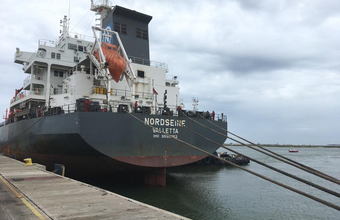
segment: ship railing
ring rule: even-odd
[[[33,75],[33,79],[38,80],[43,80],[43,76],[35,75]]]
[[[91,8],[91,9],[95,8],[99,6],[106,5],[104,6],[108,5],[106,6],[112,6],[112,2],[111,1],[103,0],[95,0],[97,1],[92,1]]]
[[[24,67],[26,71],[27,70],[29,66],[29,64],[31,64],[35,58],[45,58],[46,54],[46,51],[41,50],[37,50],[39,51],[34,52],[30,58],[29,59],[27,64],[26,62]],[[58,45],[58,41],[55,41],[43,39],[39,39],[38,44],[39,46],[43,46],[56,47]]]
[[[140,92],[136,92],[135,95],[136,100],[137,98],[141,99],[139,98],[144,99],[148,99],[153,100],[154,96],[153,93]]]
[[[30,94],[30,91],[25,90],[17,94],[17,96],[11,99],[11,104],[14,102],[26,97],[27,96]]]
[[[46,51],[39,50],[35,52],[34,52],[28,60],[27,64],[25,61],[24,66],[25,70],[27,70],[29,66],[29,64],[31,64],[35,58],[45,58],[46,54]],[[40,45],[40,41],[39,39],[39,43]]]
[[[178,79],[177,81],[177,76],[171,75],[166,75],[166,77],[165,82],[166,86],[172,87],[176,87],[179,83]]]
[[[207,111],[209,112],[209,115],[207,117],[203,117],[209,120],[220,121],[226,122],[227,120],[227,116],[222,113],[220,114],[215,114],[215,117],[212,117],[212,112]],[[189,117],[195,117],[201,118],[204,114],[204,111],[197,111],[197,113],[193,115],[191,113],[190,116],[189,115],[188,111],[189,112],[193,110],[183,110],[182,114],[187,114]],[[179,116],[179,112],[177,111],[177,107],[179,106],[171,105],[166,106],[171,110],[174,116]],[[162,107],[159,107],[158,112],[157,110],[156,115],[161,114],[163,109]]]
[[[38,43],[40,47],[41,46],[56,47],[58,45],[58,41],[54,41],[45,39],[39,39]]]
[[[70,32],[70,36],[73,36],[74,38],[79,40],[80,41],[87,41],[92,42],[94,41],[94,37],[92,36],[80,34],[76,32]],[[86,46],[84,48],[86,51]],[[59,43],[58,46],[60,46]]]
[[[23,82],[23,87],[24,87],[29,83],[31,79],[31,75],[28,75]]]
[[[117,96],[122,98],[120,99],[125,99],[129,97],[131,97],[131,91],[129,90],[111,89],[111,91],[110,95],[113,96]],[[154,96],[153,97],[153,93],[143,92],[135,92],[135,98],[138,99],[148,99],[152,100]],[[92,89],[92,94],[101,94],[105,95],[106,93],[106,87],[104,86],[97,86]]]
[[[11,99],[10,103],[12,104],[12,103],[24,98],[31,95],[44,95],[44,89],[42,88],[34,88],[33,91],[31,91],[25,90],[17,94],[17,96]]]
[[[34,74],[32,76],[31,74],[26,77],[26,78],[23,82],[23,86],[24,88],[29,84],[32,79],[35,80],[42,80],[43,78],[43,76],[39,76]]]
[[[24,66],[25,71],[28,69],[29,65],[30,64],[31,64],[36,57],[37,56],[37,52],[34,52],[28,60],[27,64],[25,61]]]
[[[165,63],[154,61],[153,61],[146,59],[132,56],[128,56],[129,58],[130,60],[131,58],[132,63],[140,64],[148,66],[152,66],[154,67],[161,68],[165,69],[168,73],[168,65]]]
[[[223,114],[215,114],[215,121],[222,121],[226,122],[227,120],[227,116],[222,113]]]

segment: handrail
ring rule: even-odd
[[[26,87],[24,86],[32,80],[42,80],[43,78],[44,77],[39,75],[33,74],[33,75],[31,74],[27,76],[23,82],[23,87]]]
[[[112,92],[112,96],[122,96],[129,97],[131,96],[131,92],[130,90],[112,89],[111,88]],[[143,92],[135,92],[134,96],[139,95],[139,97],[144,99],[145,98],[153,99],[153,93]],[[100,88],[105,89],[107,88],[103,86],[97,86],[93,88],[92,93],[93,94],[100,94],[104,95],[106,94],[104,90],[103,93],[100,93],[96,92],[96,88]]]
[[[92,1],[91,8],[93,8],[103,5],[112,6],[112,2],[111,1],[103,0],[95,0],[97,1]]]
[[[23,87],[25,87],[25,86],[31,79],[31,75],[28,75],[23,82]]]
[[[32,91],[25,90],[17,94],[17,96],[11,99],[10,104],[11,104],[17,101],[30,95],[44,95],[44,89],[42,88],[36,88]]]
[[[38,44],[39,46],[43,46],[56,47],[58,45],[58,41],[49,40],[45,39],[39,39]]]
[[[140,57],[128,56],[129,59],[131,59],[132,63],[140,64],[148,66],[154,66],[152,67],[162,68],[166,70],[167,72],[168,70],[168,65],[165,63],[160,62],[156,61],[152,61],[147,59],[141,58]]]

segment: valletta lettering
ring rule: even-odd
[[[152,118],[145,118],[144,123],[146,124],[144,125],[157,126],[163,126],[161,127],[156,127],[152,128],[153,134],[153,138],[170,138],[167,134],[177,138],[177,136],[179,133],[177,126],[178,127],[185,127],[185,120],[175,119]]]

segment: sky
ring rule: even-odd
[[[340,144],[340,0],[278,0],[274,1],[266,0],[180,0],[165,1],[157,0],[140,1],[134,0],[116,0],[111,3],[154,16],[149,25],[150,56],[153,61],[166,62],[169,67],[169,75],[178,76],[181,96],[187,110],[192,108],[192,97],[199,98],[198,110],[208,110],[227,115],[229,130],[256,143],[287,144]],[[5,111],[16,89],[21,88],[24,80],[28,76],[22,70],[22,66],[14,63],[14,54],[17,47],[21,50],[33,52],[37,50],[39,39],[57,40],[60,28],[59,21],[66,15],[70,15],[70,32],[91,36],[90,28],[94,23],[94,13],[90,11],[90,0],[54,0],[44,1],[2,0],[2,4],[7,6],[0,8],[1,45],[0,62],[0,114],[5,115]]]

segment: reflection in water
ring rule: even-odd
[[[167,182],[167,187],[154,187],[129,184],[116,184],[115,178],[102,178],[83,181],[142,202],[188,217],[194,219],[335,219],[339,212],[295,193],[289,191],[231,166],[223,167],[193,167],[180,167],[168,169]],[[297,154],[289,154],[287,148],[272,148],[270,149],[340,179],[340,149],[308,148],[301,148]],[[270,165],[284,170],[323,186],[339,192],[340,186],[314,176],[287,165],[247,148],[240,148],[234,147],[234,149]],[[244,168],[255,171],[298,189],[303,190],[313,195],[340,205],[340,199],[296,181],[256,164],[252,162]]]

